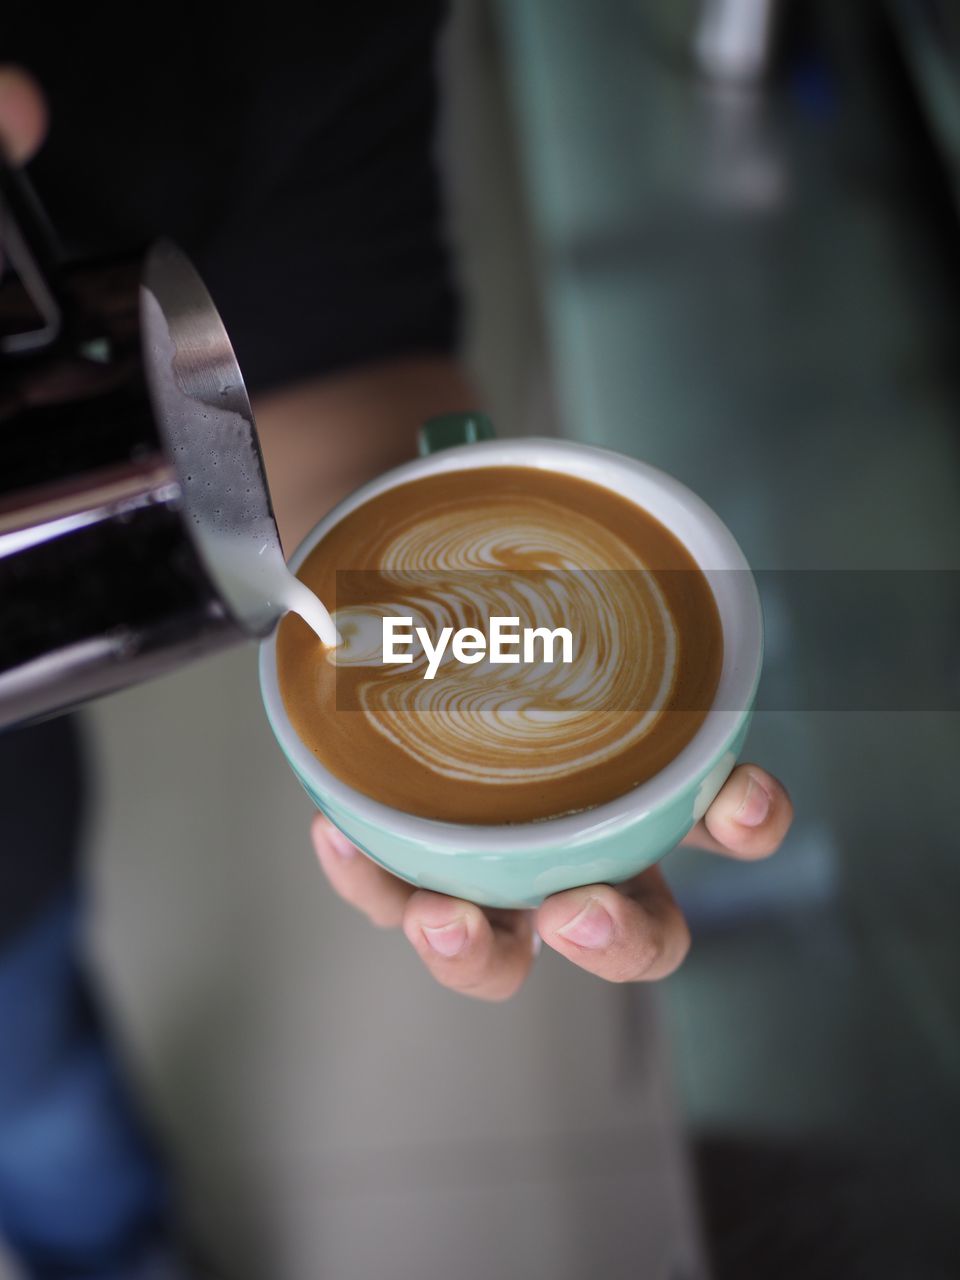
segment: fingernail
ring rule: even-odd
[[[577,915],[557,932],[563,937],[582,947],[590,949],[601,949],[610,943],[613,932],[613,920],[601,903],[594,898],[590,898]]]
[[[346,860],[354,858],[358,852],[356,846],[337,828],[331,825],[325,830],[328,842],[334,851],[341,859]]]
[[[734,815],[734,820],[740,824],[749,827],[756,827],[763,823],[768,816],[771,806],[771,799],[768,793],[751,775],[743,798]]]
[[[431,949],[446,958],[452,958],[461,952],[467,941],[467,926],[463,918],[459,918],[443,926],[435,927],[420,925],[423,935]]]

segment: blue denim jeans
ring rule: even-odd
[[[79,895],[66,887],[0,947],[0,1234],[32,1280],[166,1280],[181,1275],[167,1253],[169,1197],[161,1166],[132,1105],[93,1000],[78,948]]]

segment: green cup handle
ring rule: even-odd
[[[492,422],[484,413],[475,412],[442,414],[428,419],[421,427],[418,434],[418,451],[421,456],[426,456],[448,448],[496,438]]]

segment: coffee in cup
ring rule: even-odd
[[[588,810],[626,794],[664,769],[695,736],[712,704],[723,664],[723,630],[711,587],[688,549],[658,519],[624,495],[576,475],[533,466],[496,465],[421,476],[375,494],[330,527],[299,566],[298,577],[333,613],[343,644],[331,651],[293,614],[282,621],[276,640],[277,677],[285,711],[300,740],[327,770],[353,789],[400,812],[457,824],[496,825],[534,822]]]

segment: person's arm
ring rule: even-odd
[[[451,358],[426,356],[405,358],[361,366],[336,375],[322,377],[254,398],[253,404],[270,488],[285,554],[289,556],[303,537],[336,502],[373,476],[416,456],[416,430],[429,417],[444,412],[477,408],[478,396],[460,365]]]

